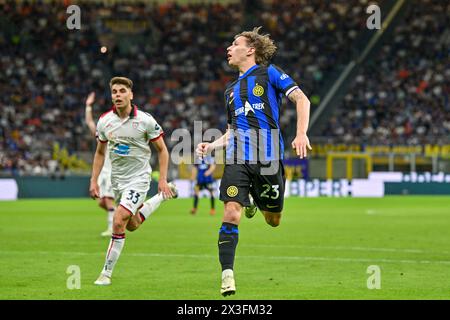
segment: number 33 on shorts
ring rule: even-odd
[[[131,212],[132,214],[136,214],[137,210],[140,208],[143,203],[145,199],[145,192],[138,191],[136,190],[128,189],[123,192],[123,193],[120,200],[120,205],[121,205]]]

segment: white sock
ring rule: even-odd
[[[105,262],[102,273],[103,274],[109,277],[111,277],[115,265],[118,260],[124,245],[125,241],[125,234],[113,234],[107,251]]]
[[[163,193],[159,193],[146,201],[145,201],[143,205],[139,211],[145,218],[146,219],[159,207],[161,203],[165,200],[162,194]]]
[[[226,269],[222,271],[222,279],[223,279],[228,276],[234,277],[234,273],[232,269]]]
[[[115,208],[110,208],[112,209],[108,209],[108,215],[107,222],[108,230],[112,230],[113,223],[113,219],[115,210]]]

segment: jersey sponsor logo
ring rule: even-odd
[[[258,96],[258,97],[263,95],[264,93],[264,89],[261,85],[257,84],[256,85],[252,90],[253,94],[253,95]]]
[[[264,103],[254,103],[253,105],[252,103],[252,108],[256,110],[264,110]]]
[[[122,155],[128,155],[130,151],[130,147],[127,145],[118,143],[113,147],[113,151],[115,154]]]
[[[255,113],[253,108],[249,103],[247,100],[244,106],[245,110],[245,114],[247,117],[247,115],[250,111],[254,113]]]
[[[235,116],[238,116],[244,112],[246,117],[250,111],[251,112],[255,113],[254,108],[255,110],[255,105],[257,110],[265,109],[264,108],[264,103],[256,103],[252,105],[247,101],[246,100],[244,107],[239,108],[235,110]]]
[[[229,197],[236,197],[238,194],[238,188],[236,186],[232,185],[227,188],[226,192]]]

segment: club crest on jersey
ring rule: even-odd
[[[256,85],[252,90],[253,94],[253,95],[258,96],[258,97],[263,95],[264,93],[264,89],[261,85],[257,84]]]
[[[236,186],[232,185],[233,186],[229,186],[226,191],[228,196],[231,197],[236,197],[238,193],[238,188]]]
[[[132,125],[133,128],[136,129],[138,128],[139,124],[139,122],[133,122]]]

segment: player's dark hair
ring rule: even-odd
[[[111,89],[113,85],[117,84],[121,84],[127,87],[131,90],[133,86],[133,84],[132,80],[125,77],[113,77],[110,81],[110,87]]]
[[[262,27],[255,27],[252,31],[245,31],[240,33],[235,36],[235,40],[236,39],[241,36],[246,38],[248,46],[255,48],[255,63],[263,65],[268,65],[270,60],[275,53],[277,49],[275,45],[273,40],[270,38],[269,34],[259,34],[259,32]]]

